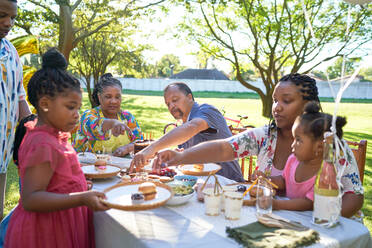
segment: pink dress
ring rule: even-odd
[[[84,206],[72,208],[64,210],[49,212],[34,212],[26,211],[22,205],[22,199],[20,199],[18,205],[14,211],[10,221],[5,240],[5,247],[17,247],[22,248],[27,247],[31,248],[42,247],[95,247],[94,235],[93,215],[91,210]],[[58,131],[48,126],[34,127],[37,121],[26,123],[27,131],[19,150],[19,172],[23,191],[23,181],[26,168],[37,165],[44,162],[49,162],[54,172],[46,191],[55,193],[66,194],[74,192],[79,192],[88,190],[85,178],[78,162],[76,153],[68,141],[71,134]]]
[[[282,176],[284,177],[286,186],[286,196],[291,199],[300,198],[307,198],[313,201],[314,197],[314,185],[316,177],[316,175],[309,179],[303,182],[296,182],[295,177],[296,170],[299,164],[299,162],[293,153],[288,157]]]

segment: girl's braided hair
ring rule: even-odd
[[[56,49],[52,48],[47,51],[42,57],[42,68],[35,73],[31,78],[28,85],[27,90],[29,102],[38,110],[38,100],[42,97],[46,95],[52,97],[54,97],[59,94],[72,90],[72,91],[81,92],[80,86],[80,82],[66,71],[67,66],[67,62],[63,55]]]
[[[332,115],[325,113],[320,112],[320,107],[318,102],[312,101],[305,105],[304,113],[300,116],[297,119],[304,128],[304,133],[310,134],[317,140],[322,140],[324,132],[329,131],[332,123]],[[342,117],[336,117],[336,132],[337,136],[341,139],[343,135],[343,130],[341,129],[345,126],[346,122],[346,118]]]
[[[104,89],[109,86],[118,86],[122,91],[122,85],[120,81],[118,79],[114,78],[112,74],[110,73],[104,73],[100,78],[99,82],[96,84],[92,94],[92,98],[97,107],[99,105],[100,105],[98,97],[98,93],[99,94],[103,93]]]

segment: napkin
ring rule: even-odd
[[[255,222],[241,227],[231,228],[227,227],[226,232],[228,233],[228,237],[235,239],[239,243],[245,247],[259,248],[263,247],[272,248],[291,248],[311,245],[312,244],[319,240],[319,234],[315,231],[311,229],[306,230],[302,231],[290,229],[281,228],[273,227],[268,227],[258,222]]]

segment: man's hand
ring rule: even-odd
[[[145,166],[154,155],[154,153],[149,149],[148,148],[150,147],[148,147],[144,149],[137,153],[136,153],[131,162],[130,168],[129,171],[131,174],[134,170],[134,168],[136,168],[140,169]]]
[[[182,156],[182,152],[174,151],[176,150],[166,149],[168,150],[164,150],[158,153],[154,161],[153,162],[153,168],[152,166],[153,171],[160,171],[161,168],[168,166],[174,165],[178,165],[180,160]]]

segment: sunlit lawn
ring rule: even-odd
[[[348,122],[344,130],[346,139],[356,141],[363,139],[368,139],[367,157],[364,181],[365,197],[363,211],[365,215],[365,223],[369,230],[372,230],[372,157],[372,103],[342,103],[339,112],[340,115],[347,116]],[[123,95],[123,108],[128,110],[134,114],[144,132],[152,132],[155,137],[160,137],[165,124],[173,121],[173,120],[167,109],[161,96],[127,95]],[[218,98],[195,98],[200,103],[206,102],[215,106],[219,109],[223,108],[226,112],[226,116],[237,119],[236,115],[248,115],[249,119],[245,123],[258,126],[268,123],[268,119],[261,117],[261,101],[257,99],[240,99]],[[18,179],[16,167],[11,163],[8,172],[5,211],[5,215],[15,206],[19,198],[18,189]],[[334,103],[321,103],[325,112],[333,113]],[[84,98],[84,104],[81,110],[86,110],[90,106],[87,100],[87,96],[85,93]]]

